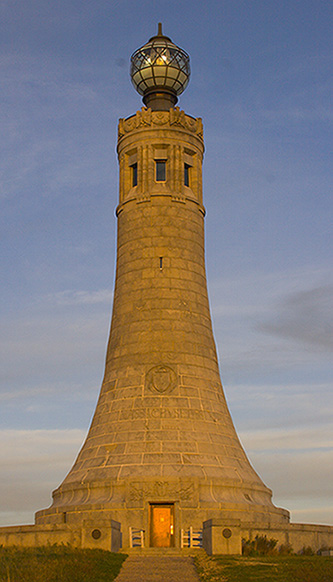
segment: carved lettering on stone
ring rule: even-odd
[[[194,483],[184,484],[185,485],[161,481],[157,481],[150,483],[140,482],[130,483],[129,500],[132,502],[140,502],[144,499],[151,498],[152,501],[168,498],[169,499],[178,499],[186,501],[193,499],[195,491]]]
[[[199,420],[203,420],[217,422],[217,418],[218,413],[213,413],[208,410],[169,407],[169,408],[145,408],[138,408],[129,410],[125,408],[120,411],[119,416],[119,420],[158,419],[178,419]]]

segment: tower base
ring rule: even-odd
[[[197,530],[201,530],[205,521],[211,519],[235,520],[269,527],[273,524],[281,526],[289,524],[289,511],[275,507],[271,501],[271,491],[262,484],[254,483],[246,486],[240,481],[230,480],[227,484],[218,479],[182,478],[165,479],[159,478],[143,479],[139,477],[117,482],[73,483],[62,484],[53,494],[53,502],[52,507],[36,512],[36,525],[65,523],[75,526],[81,525],[87,519],[98,528],[100,522],[115,520],[122,524],[123,546],[130,546],[129,534],[130,528],[145,532],[146,546],[153,546],[162,542],[154,541],[156,525],[154,516],[157,511],[156,507],[164,508],[165,515],[160,517],[163,521],[168,520],[169,535],[167,544],[176,547],[181,545],[180,532],[191,527]]]

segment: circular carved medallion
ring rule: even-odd
[[[176,387],[177,383],[177,375],[173,369],[168,366],[160,365],[152,368],[147,372],[146,377],[146,387],[150,389],[152,392],[165,393],[172,391]]]
[[[91,534],[93,538],[94,539],[96,540],[100,538],[101,536],[101,531],[98,529],[94,529]]]
[[[231,537],[232,536],[232,532],[229,528],[225,528],[222,533],[223,537],[227,539]]]

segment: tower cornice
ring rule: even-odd
[[[197,136],[203,142],[203,126],[201,118],[195,118],[187,114],[178,107],[172,108],[168,111],[154,111],[149,108],[143,107],[133,115],[127,118],[122,118],[119,120],[118,131],[118,141],[124,136],[142,127],[149,127],[156,128],[165,126],[181,128]]]

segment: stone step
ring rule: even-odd
[[[189,556],[178,556],[169,554],[168,556],[162,555],[130,555],[123,564],[120,573],[114,582],[199,582],[199,577],[194,566],[193,558]]]
[[[120,549],[120,552],[127,554],[131,556],[162,556],[169,557],[178,556],[182,557],[193,556],[201,554],[206,554],[203,548],[173,548],[151,547],[144,548],[138,547],[131,548],[125,547]]]

